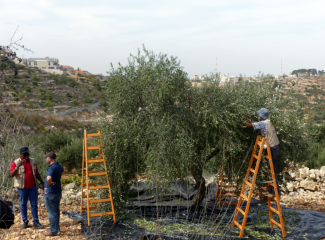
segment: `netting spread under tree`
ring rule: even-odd
[[[198,204],[203,200],[205,193],[205,180],[202,175],[204,171],[217,172],[221,162],[229,163],[233,167],[246,157],[259,132],[246,128],[241,124],[247,117],[257,120],[256,111],[263,106],[270,110],[270,118],[276,127],[281,143],[280,156],[278,170],[281,180],[286,158],[295,161],[302,160],[304,149],[302,114],[298,106],[289,96],[281,97],[271,80],[264,78],[264,83],[242,83],[233,85],[227,84],[219,87],[219,81],[213,77],[208,78],[200,87],[193,87],[176,57],[168,57],[164,54],[156,54],[143,48],[143,56],[139,50],[137,56],[131,55],[126,66],[120,65],[116,68],[112,67],[107,85],[107,95],[109,110],[113,115],[113,121],[109,122],[104,119],[100,122],[100,127],[105,135],[104,144],[110,180],[113,190],[114,204],[118,206],[127,200],[126,198],[131,182],[141,175],[154,182],[165,183],[192,175],[199,190],[193,200],[193,204]],[[248,160],[242,167],[244,179],[248,164]]]

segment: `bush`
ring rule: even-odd
[[[27,92],[31,92],[31,88],[28,84],[25,88],[26,93]]]
[[[49,100],[44,101],[46,102],[41,106],[44,107],[53,107],[54,105],[52,101],[48,99]]]
[[[72,79],[69,84],[70,87],[74,87],[78,85],[78,83]]]
[[[86,103],[91,103],[92,102],[89,96],[87,95],[84,96],[85,102]]]
[[[75,168],[80,170],[82,166],[82,162],[83,144],[83,139],[73,139],[71,143],[66,145],[60,149],[60,151],[58,155],[57,160],[58,161],[67,168],[68,172]]]
[[[71,96],[72,98],[72,94],[69,92],[67,92],[66,95],[66,97],[70,98]]]
[[[51,131],[47,133],[44,133],[41,138],[43,152],[59,152],[60,149],[69,144],[70,144],[75,137],[72,133],[64,131]]]
[[[33,106],[32,102],[29,102],[27,106],[27,108],[32,109],[34,108],[34,104]]]
[[[75,174],[70,176],[64,177],[61,178],[61,182],[62,186],[63,186],[67,185],[71,183],[75,183],[77,186],[81,186],[81,180],[82,180],[80,176],[77,175],[79,174]]]

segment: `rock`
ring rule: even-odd
[[[292,180],[295,180],[296,177],[299,177],[299,172],[294,170],[290,170],[292,171],[289,171],[289,175],[290,175]]]
[[[18,199],[19,197],[18,191],[15,189],[10,189],[12,190],[8,190],[5,194],[5,198],[9,200],[11,200]]]
[[[300,186],[304,189],[306,190],[310,190],[314,191],[316,189],[316,185],[314,181],[311,179],[308,178],[300,182]]]
[[[294,188],[294,185],[293,184],[289,182],[289,183],[286,184],[286,187],[289,192],[292,192]]]
[[[316,180],[316,176],[315,173],[311,173],[309,176],[312,180]]]
[[[306,167],[302,169],[299,169],[300,178],[303,178],[304,179],[310,175],[310,173],[309,168]]]
[[[299,182],[303,180],[303,178],[299,178],[301,177],[294,179]]]
[[[72,189],[72,192],[74,188],[75,190],[77,187],[75,183],[71,183],[67,185],[63,188],[63,191],[71,191]]]
[[[72,203],[71,199],[70,201],[69,199],[67,202],[66,200],[66,205],[71,205]]]

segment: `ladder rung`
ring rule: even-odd
[[[91,217],[101,216],[108,215],[114,215],[114,213],[112,212],[104,212],[102,213],[98,213],[88,215]]]
[[[235,191],[222,191],[222,193],[233,193],[237,191]]]
[[[90,211],[92,209],[97,209],[97,206],[89,206]],[[83,207],[82,210],[87,210],[87,207]]]
[[[93,195],[89,195],[89,199],[90,198],[96,197]],[[85,194],[84,193],[83,198],[87,198],[87,194]]]
[[[245,195],[241,194],[239,195],[246,200],[248,202],[249,201],[247,197]]]
[[[270,207],[271,210],[277,214],[280,215],[278,211],[279,210],[277,210],[272,207]]]
[[[237,195],[233,195],[222,194],[218,196],[222,197],[237,197]]]
[[[100,136],[100,133],[94,133],[92,134],[86,134],[86,138],[87,137]]]
[[[107,202],[111,202],[111,199],[100,199],[98,200],[90,200],[89,203],[98,203]]]
[[[109,188],[109,186],[107,185],[105,186],[101,186],[89,187],[89,190],[102,189]]]
[[[280,224],[273,219],[271,219],[271,223],[272,222],[282,229],[282,228],[281,224]]]
[[[255,170],[256,169],[250,168],[250,170],[252,173],[256,173]]]
[[[235,219],[234,223],[238,226],[241,231],[242,229],[242,225],[240,225]]]
[[[241,212],[243,216],[245,216],[245,212],[239,207],[236,208]]]
[[[96,163],[105,162],[105,159],[97,158],[93,158],[91,159],[87,159],[88,163]]]
[[[101,147],[97,146],[91,146],[87,147],[87,150],[97,150]]]
[[[239,203],[237,202],[220,202],[221,205],[236,205]]]
[[[88,183],[88,186],[98,185],[100,183]],[[83,187],[87,186],[87,184],[83,184]]]
[[[259,160],[259,157],[255,154],[251,155],[256,159]]]
[[[238,185],[218,185],[218,187],[236,187]]]
[[[247,181],[245,181],[246,184],[252,188],[252,183],[251,183]]]
[[[88,176],[102,176],[108,174],[105,172],[96,172],[92,173],[89,173]]]

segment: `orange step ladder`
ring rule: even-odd
[[[219,209],[221,209],[221,205],[237,205],[238,191],[238,177],[233,177],[233,175],[222,174],[222,163],[221,163],[217,181],[217,188],[216,192],[215,203],[218,199]],[[223,197],[234,198],[236,199],[236,202],[231,202],[233,201],[227,202],[222,202],[221,200]]]
[[[107,215],[113,215],[114,224],[116,222],[112,196],[110,184],[108,179],[106,163],[103,151],[102,150],[102,144],[100,136],[101,134],[99,130],[97,133],[87,134],[86,128],[84,131],[83,148],[82,171],[81,194],[81,209],[80,213],[82,216],[83,210],[87,211],[88,221],[88,225],[90,225],[90,217],[102,216]],[[110,202],[111,208],[111,212],[105,212],[89,214],[91,209],[97,209],[97,206],[89,206],[92,204],[105,203]],[[98,189],[107,189],[109,193],[109,198],[105,199],[89,199],[96,197],[89,192],[92,190],[96,190]],[[100,183],[90,182],[91,178],[97,176],[106,176],[106,181],[103,179]],[[93,137],[98,137],[98,146],[88,146],[87,140],[95,138]],[[94,150],[98,150],[98,158],[88,158],[88,151],[92,151]],[[101,164],[100,167],[104,169],[104,171],[100,171],[96,170],[94,171],[89,170],[89,164],[92,164],[92,168],[95,165]],[[86,196],[84,196],[84,187],[86,187]],[[86,199],[86,207],[83,203],[85,197]],[[101,185],[105,183],[105,185]]]
[[[254,148],[249,165],[244,181],[242,189],[240,194],[238,203],[234,214],[234,218],[232,222],[231,229],[235,225],[239,227],[240,231],[239,237],[242,238],[243,236],[250,205],[254,189],[255,183],[266,183],[268,188],[269,186],[273,186],[275,191],[275,199],[277,206],[277,210],[271,206],[271,198],[268,197],[268,204],[270,220],[270,224],[272,229],[274,228],[274,224],[281,228],[283,238],[287,237],[286,236],[284,222],[280,203],[279,194],[277,187],[276,178],[275,176],[270,147],[267,141],[267,139],[260,135],[258,135],[256,140]],[[266,147],[267,155],[265,156],[269,161],[270,168],[269,171],[272,176],[272,180],[270,181],[257,182],[256,179],[262,157],[265,143]],[[239,212],[244,216],[241,224],[237,222],[237,217]],[[273,218],[273,213],[279,214],[280,223],[276,222]],[[244,195],[246,184],[250,187],[249,195],[248,197]],[[245,212],[242,208],[242,201],[244,198],[247,202]],[[248,178],[251,172],[253,175],[252,182],[248,182]],[[256,159],[256,164],[255,169],[252,168],[253,164]],[[256,154],[258,150],[258,155]]]

